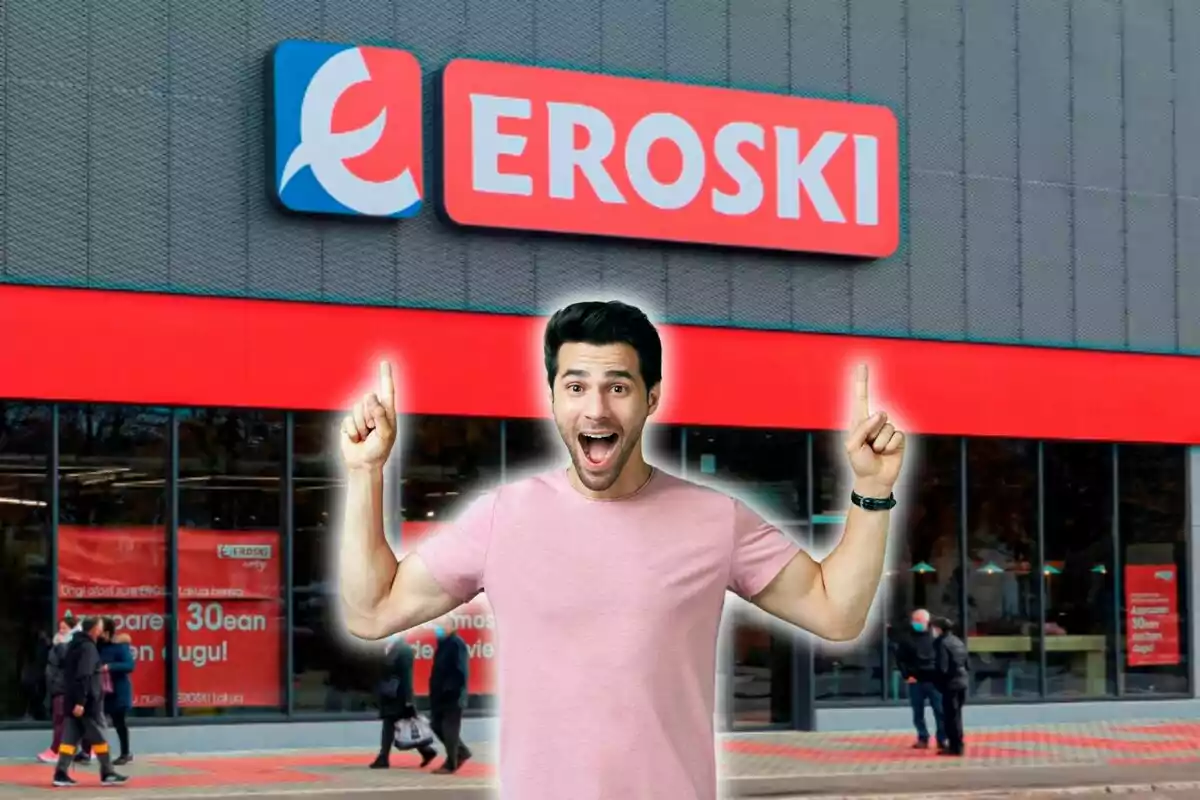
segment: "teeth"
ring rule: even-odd
[[[601,439],[609,437],[614,434],[598,434],[584,433],[582,435],[588,438],[597,439]]]

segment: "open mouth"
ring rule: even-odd
[[[593,466],[602,466],[616,450],[618,435],[614,433],[607,434],[599,433],[583,433],[578,436],[585,459]]]

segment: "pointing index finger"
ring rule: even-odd
[[[385,360],[380,362],[380,398],[381,402],[390,413],[394,409],[394,382],[390,363]]]
[[[864,364],[859,364],[855,371],[855,387],[854,416],[856,424],[866,420],[870,415],[868,381],[868,367]]]

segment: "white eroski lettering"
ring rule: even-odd
[[[729,176],[738,184],[739,190],[737,194],[728,194],[716,188],[712,190],[712,208],[719,213],[732,216],[750,214],[757,210],[763,200],[764,190],[761,177],[752,165],[743,158],[738,149],[740,144],[749,143],[761,150],[765,147],[765,134],[762,127],[753,123],[735,122],[723,126],[717,133],[714,144],[714,154],[717,161]]]
[[[855,134],[853,138],[855,149],[855,169],[856,203],[855,220],[857,224],[867,226],[879,225],[879,196],[878,139],[874,136]]]
[[[625,163],[628,176],[633,187],[648,204],[664,210],[674,210],[685,207],[694,200],[702,187],[705,176],[705,155],[702,141],[694,129],[682,117],[667,113],[654,113],[640,119],[630,132],[625,149]],[[676,145],[682,155],[682,168],[679,177],[671,184],[660,183],[650,171],[648,160],[650,148],[658,139],[668,139]]]
[[[838,132],[824,132],[802,160],[799,156],[799,132],[793,128],[776,126],[777,168],[777,193],[778,217],[785,219],[799,219],[801,215],[800,190],[802,186],[807,193],[820,219],[825,222],[845,223],[845,218],[823,174],[823,170],[848,135]]]
[[[525,151],[526,137],[514,134],[504,134],[499,132],[499,120],[503,117],[523,119],[529,119],[531,115],[531,104],[528,99],[503,97],[481,94],[472,94],[470,98],[472,109],[472,183],[474,191],[498,194],[529,196],[533,195],[533,182],[531,176],[499,172],[499,161],[501,155],[519,156]]]
[[[622,204],[627,202],[601,162],[612,152],[615,142],[615,132],[612,122],[602,111],[583,104],[548,102],[549,195],[554,199],[575,199],[575,177],[577,168],[591,185],[598,198],[605,203]],[[575,147],[576,127],[583,127],[588,131],[587,143],[581,150]]]

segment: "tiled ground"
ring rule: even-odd
[[[1037,773],[1039,783],[1053,782],[1056,774],[1075,784],[1091,775],[1129,775],[1127,782],[1150,782],[1169,770],[1176,776],[1192,774],[1200,782],[1200,723],[1150,722],[1138,724],[1094,724],[969,731],[967,758],[949,758],[911,749],[912,737],[891,732],[740,734],[722,739],[722,773],[732,784],[748,787],[795,780],[797,789],[811,790],[823,781],[859,791],[883,791],[884,784],[921,792],[922,782],[969,784],[971,776]],[[412,791],[411,800],[426,794],[421,789],[452,785],[464,788],[489,786],[494,775],[492,748],[480,742],[475,757],[454,777],[437,776],[418,768],[416,755],[393,754],[391,771],[367,771],[372,752],[309,751],[195,756],[162,756],[140,759],[125,769],[135,779],[120,789],[120,796],[170,796],[187,788],[189,796],[287,788],[324,790],[334,796],[341,788],[359,792],[370,787]],[[41,796],[47,790],[52,768],[36,762],[0,762],[0,798]],[[75,770],[82,787],[96,787],[98,774],[94,766]]]

